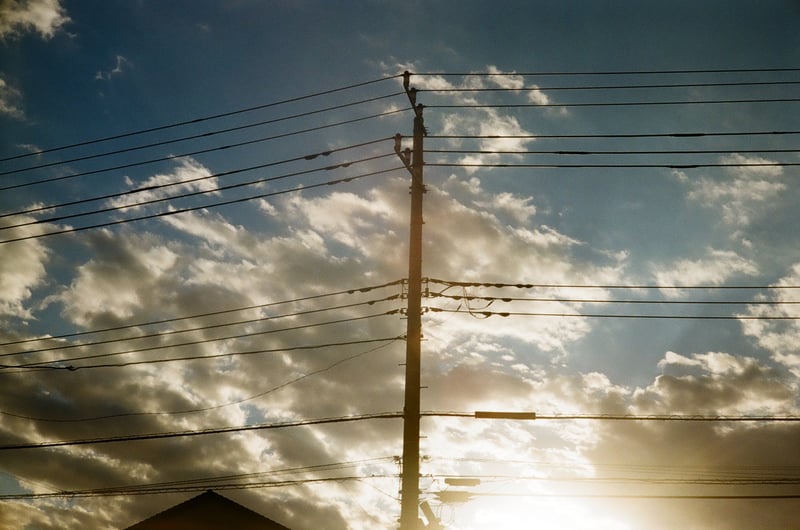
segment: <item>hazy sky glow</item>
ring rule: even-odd
[[[397,527],[399,500],[409,202],[409,176],[393,150],[396,132],[410,148],[413,117],[399,75],[408,70],[426,119],[424,261],[422,410],[421,494],[448,529],[476,530],[532,528],[551,530],[783,529],[795,524],[800,486],[800,421],[800,404],[800,247],[798,237],[800,105],[800,4],[794,1],[582,1],[496,2],[150,1],[0,0],[0,529],[120,529],[211,488],[293,529],[360,530]],[[476,410],[536,411],[537,421],[478,420],[464,416]],[[665,421],[680,418],[758,417],[759,421]],[[480,478],[478,486],[449,486],[451,477]]]

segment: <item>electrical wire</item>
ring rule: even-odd
[[[494,109],[517,108],[563,108],[586,107],[618,107],[641,106],[675,106],[679,105],[744,104],[785,103],[800,102],[800,98],[760,98],[756,99],[730,99],[708,100],[684,100],[662,101],[638,101],[616,102],[584,102],[562,103],[517,103],[495,104],[471,103],[445,104],[433,104],[423,105],[427,109]]]
[[[125,325],[50,336],[43,336],[0,343],[0,347],[15,345],[46,340],[56,340],[129,329],[175,322],[185,320],[202,318],[219,315],[296,303],[336,296],[370,292],[376,290],[400,284],[406,281],[401,279],[380,284],[348,289],[275,302],[271,302],[235,308],[202,313]],[[25,353],[26,351],[0,354],[0,357]]]
[[[372,145],[392,139],[388,137],[368,141],[292,158],[257,165],[244,168],[236,169],[168,183],[144,186],[136,189],[83,199],[25,209],[7,213],[0,213],[0,218],[30,214],[103,200],[111,199],[143,192],[148,192],[186,184],[245,172],[257,169],[262,169],[299,161],[306,161],[313,160],[319,157],[327,157],[334,153]],[[15,226],[24,226],[24,224],[0,227],[1,230]]]
[[[0,354],[0,357],[6,357],[64,350],[93,346],[153,338],[161,338],[178,334],[210,330],[279,319],[306,315],[370,305],[398,299],[400,294],[382,298],[330,307],[312,309],[277,315],[266,316],[230,322],[214,324],[157,332],[141,335],[135,335],[124,337],[63,345]]]
[[[205,190],[199,190],[119,205],[81,212],[43,218],[0,227],[0,231],[19,227],[50,223],[92,215],[117,211],[154,204],[167,201],[216,193],[249,186],[254,186],[298,176],[344,168],[354,165],[395,156],[395,153],[382,154],[332,165],[294,172],[271,177],[265,177],[254,180],[216,187]],[[217,174],[205,176],[194,180],[209,179],[252,170],[274,165],[270,163],[243,169],[233,170]],[[151,191],[148,188],[115,194],[116,196],[128,195],[142,191]]]
[[[677,164],[637,163],[597,164],[587,163],[575,164],[553,163],[532,164],[518,163],[497,163],[479,162],[475,163],[461,162],[433,162],[425,161],[423,165],[433,167],[469,167],[502,168],[549,169],[609,168],[621,169],[628,168],[692,169],[722,167],[793,167],[800,166],[800,162],[731,162],[709,163]]]
[[[383,342],[385,343],[375,347],[340,359],[324,367],[293,378],[259,393],[232,401],[211,406],[173,411],[130,412],[88,417],[67,419],[61,418],[48,418],[36,417],[4,411],[0,411],[1,415],[39,422],[64,423],[79,423],[111,419],[116,419],[125,417],[175,415],[189,414],[206,412],[247,402],[267,395],[311,377],[329,371],[337,366],[372,353],[388,346],[400,340],[405,340],[403,336],[393,338],[377,339],[370,341],[351,341],[351,344],[371,342]],[[322,346],[327,347],[339,344],[328,344]]]
[[[361,87],[397,78],[403,74],[397,74],[348,85],[273,102],[206,116],[143,129],[122,133],[115,135],[39,150],[10,157],[0,158],[0,162],[35,156],[78,147],[150,133],[187,125],[192,125],[202,122],[249,112],[291,103]]]
[[[689,83],[655,84],[578,86],[524,86],[516,88],[496,87],[463,87],[441,88],[419,88],[416,92],[443,93],[486,92],[520,92],[543,91],[570,91],[603,90],[650,89],[677,88],[694,88],[764,86],[778,86],[799,85],[800,81],[751,81],[749,82],[723,82]]]
[[[0,241],[0,245],[52,236],[72,233],[99,228],[113,226],[143,220],[155,219],[187,212],[241,203],[290,193],[294,193],[327,186],[342,184],[369,177],[404,169],[404,166],[396,166],[391,168],[375,171],[354,176],[283,190],[201,205],[176,209],[130,218],[112,221],[79,227],[72,227],[54,231],[11,238]]]
[[[571,134],[532,134],[508,135],[427,135],[425,140],[436,139],[556,139],[616,139],[639,138],[691,138],[708,137],[771,136],[794,135],[800,134],[800,130],[778,130],[776,131],[749,131],[727,132],[722,131],[704,132],[700,131],[649,133],[593,133]]]
[[[476,281],[455,281],[432,278],[424,279],[429,282],[454,287],[482,287],[528,289],[537,288],[545,288],[562,289],[566,288],[589,289],[628,289],[633,290],[656,289],[660,290],[673,289],[700,290],[698,289],[719,290],[742,289],[747,290],[780,289],[800,289],[800,285],[684,285],[652,284],[563,284],[529,283],[480,282]]]
[[[0,191],[5,191],[40,184],[60,181],[73,178],[144,165],[157,162],[170,161],[195,155],[249,145],[326,129],[343,125],[350,124],[407,111],[409,109],[399,109],[337,122],[324,125],[256,139],[210,148],[152,159],[124,164],[95,170],[87,171],[10,185],[0,187]]]
[[[375,479],[398,478],[398,473],[375,474],[354,476],[344,476],[321,478],[307,478],[290,480],[248,483],[215,484],[211,487],[205,484],[189,486],[182,486],[145,489],[137,489],[132,491],[114,490],[102,492],[86,491],[69,491],[53,493],[24,494],[14,494],[0,495],[0,500],[17,500],[55,498],[112,497],[142,495],[200,492],[212,489],[216,491],[255,489],[274,487],[285,487],[321,483],[355,481],[362,481],[366,479]]]
[[[508,418],[512,421],[531,421],[544,420],[567,421],[579,420],[602,421],[645,421],[668,422],[721,422],[740,423],[744,422],[769,423],[793,423],[800,422],[800,416],[788,415],[779,416],[775,415],[710,415],[688,414],[650,414],[646,415],[628,414],[602,414],[580,413],[553,413],[545,414],[533,413],[535,418],[531,417],[526,420],[515,420]],[[439,417],[476,418],[478,413],[474,412],[439,411],[424,411],[419,414],[424,417]]]
[[[49,441],[0,445],[0,451],[31,449],[42,449],[58,447],[89,445],[175,438],[246,432],[253,431],[270,430],[294,427],[347,423],[380,419],[396,419],[403,418],[403,412],[382,412],[376,413],[291,421],[240,426],[164,432],[106,437],[87,438],[71,440]]]
[[[582,298],[525,297],[503,297],[460,295],[451,295],[429,292],[427,297],[434,298],[445,298],[453,300],[496,302],[542,302],[575,303],[622,304],[641,304],[654,305],[658,304],[671,305],[765,305],[769,306],[792,305],[799,305],[800,301],[766,301],[762,300],[748,301],[696,300],[649,300],[627,299],[622,300],[608,299]]]
[[[72,362],[82,360],[92,360],[136,353],[204,344],[226,340],[265,335],[315,327],[354,322],[383,316],[387,316],[400,313],[398,309],[364,316],[340,319],[312,324],[299,325],[290,327],[229,335],[218,337],[201,339],[167,345],[161,345],[97,354],[13,365],[0,365],[0,375],[24,373],[44,370],[75,371],[81,368],[70,365],[66,366],[53,366],[59,363]],[[147,364],[137,362],[131,364]]]
[[[469,149],[425,149],[423,153],[440,154],[482,154],[505,155],[587,155],[653,155],[676,154],[688,155],[703,154],[751,154],[774,153],[800,153],[800,149],[755,149],[733,150],[604,150],[600,151],[572,150],[491,150]]]
[[[40,363],[33,366],[40,368],[62,369],[72,372],[85,369],[108,368],[116,368],[134,366],[198,360],[215,360],[224,358],[239,357],[270,353],[278,353],[320,349],[325,348],[358,345],[379,342],[386,342],[400,340],[400,336],[382,338],[319,344],[311,345],[297,346],[230,352],[206,355],[195,355],[123,362],[119,363],[96,364],[88,365],[50,366],[50,363]]]
[[[551,494],[543,493],[469,493],[473,496],[486,497],[525,497],[548,498],[617,499],[644,499],[673,500],[780,500],[800,499],[800,494],[758,494],[736,495],[697,495],[685,494],[667,495],[645,494],[633,494],[629,495],[621,494],[590,494],[556,493]]]
[[[487,77],[512,76],[610,76],[633,75],[686,74],[746,73],[777,73],[800,72],[800,68],[740,68],[730,69],[673,69],[651,70],[600,70],[578,71],[545,71],[513,72],[419,72],[411,73],[412,76],[432,76]]]
[[[0,172],[1,176],[77,162],[94,159],[156,147],[160,147],[179,142],[209,137],[256,127],[309,116],[329,111],[336,110],[398,96],[404,95],[403,91],[361,100],[283,117],[217,130],[174,139],[166,140],[120,149],[78,157],[70,159],[57,161]]]
[[[437,308],[439,307],[427,307],[423,310],[435,313],[457,313],[468,314],[475,317],[484,318],[495,316],[505,317],[516,316],[570,318],[608,318],[631,319],[663,319],[686,320],[760,320],[783,321],[793,321],[800,320],[800,316],[779,315],[775,316],[753,315],[678,315],[656,314],[608,314],[586,313],[546,312],[497,312],[478,310]]]

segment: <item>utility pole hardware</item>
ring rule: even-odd
[[[416,90],[409,87],[411,73],[407,71],[404,74],[404,88],[415,113],[412,150],[401,151],[400,135],[396,135],[395,150],[411,174],[411,192],[408,287],[407,297],[407,341],[405,373],[405,390],[404,407],[400,530],[419,530],[422,526],[419,516],[420,438],[421,330],[423,196],[425,189],[423,181],[423,138],[426,133],[423,118],[423,105],[416,103]]]

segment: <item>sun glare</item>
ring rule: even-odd
[[[496,497],[490,498],[478,499],[453,510],[451,528],[462,530],[494,530],[500,528],[507,530],[527,530],[533,528],[537,530],[633,530],[632,526],[607,513],[599,512],[596,508],[578,500],[551,498],[543,500],[524,497]]]

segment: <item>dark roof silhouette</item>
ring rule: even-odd
[[[210,490],[202,494],[170,508],[129,527],[124,530],[220,530],[225,529],[248,530],[289,530],[288,528],[273,521],[225,497]]]

